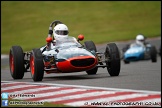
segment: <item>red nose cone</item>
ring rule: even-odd
[[[84,38],[84,35],[80,34],[78,37],[78,38],[81,42]]]
[[[46,39],[46,43],[47,41],[48,43],[52,41],[52,37],[47,37]]]

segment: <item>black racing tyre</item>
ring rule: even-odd
[[[161,58],[161,46],[160,44],[159,51],[159,55]]]
[[[123,62],[126,64],[129,64],[130,62],[124,59],[123,58]]]
[[[9,53],[9,58],[10,72],[13,79],[22,79],[24,76],[24,68],[25,70],[24,63],[24,54],[22,48],[19,46],[12,46]]]
[[[152,46],[150,49],[150,54],[152,63],[153,62],[157,62],[157,51],[155,47],[156,46]]]
[[[120,72],[121,63],[119,62],[121,62],[120,59],[120,55],[117,45],[114,43],[110,43],[108,44],[107,44],[105,52],[105,59],[107,60],[105,60],[107,67],[108,72],[110,75],[111,76],[118,76]]]
[[[97,51],[96,47],[93,41],[86,41],[85,40],[84,45],[87,49],[91,51],[94,50],[96,53]]]
[[[33,81],[42,81],[44,74],[44,68],[43,57],[41,52],[40,49],[33,49],[31,54],[30,57],[30,66],[31,74]]]
[[[95,45],[93,41],[85,41],[84,44],[85,48],[89,49],[88,50],[97,52],[96,46]],[[97,65],[96,67],[90,70],[88,70],[85,72],[89,75],[93,75],[97,73],[98,69]]]

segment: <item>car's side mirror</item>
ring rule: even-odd
[[[47,43],[52,42],[53,38],[52,40],[52,37],[47,37],[46,40]]]
[[[84,39],[84,35],[80,34],[79,36],[78,34],[78,41],[82,41]]]

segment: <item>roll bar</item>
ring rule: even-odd
[[[48,37],[52,37],[53,29],[53,27],[54,23],[56,27],[57,24],[63,24],[61,21],[57,20],[54,21],[50,24],[49,29]]]

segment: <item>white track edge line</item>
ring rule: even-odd
[[[87,86],[77,85],[73,85],[59,84],[44,83],[27,82],[23,82],[26,83],[32,84],[43,85],[48,85],[52,86],[50,85],[54,86],[58,86],[71,87],[85,88],[94,89],[100,89],[107,90],[122,91],[126,91],[135,92],[148,93],[152,93],[155,94],[153,93],[157,94],[161,94],[161,91],[156,91],[142,90],[138,90],[128,89],[114,88],[109,88],[101,87]],[[14,81],[0,81],[3,82],[16,82]]]

